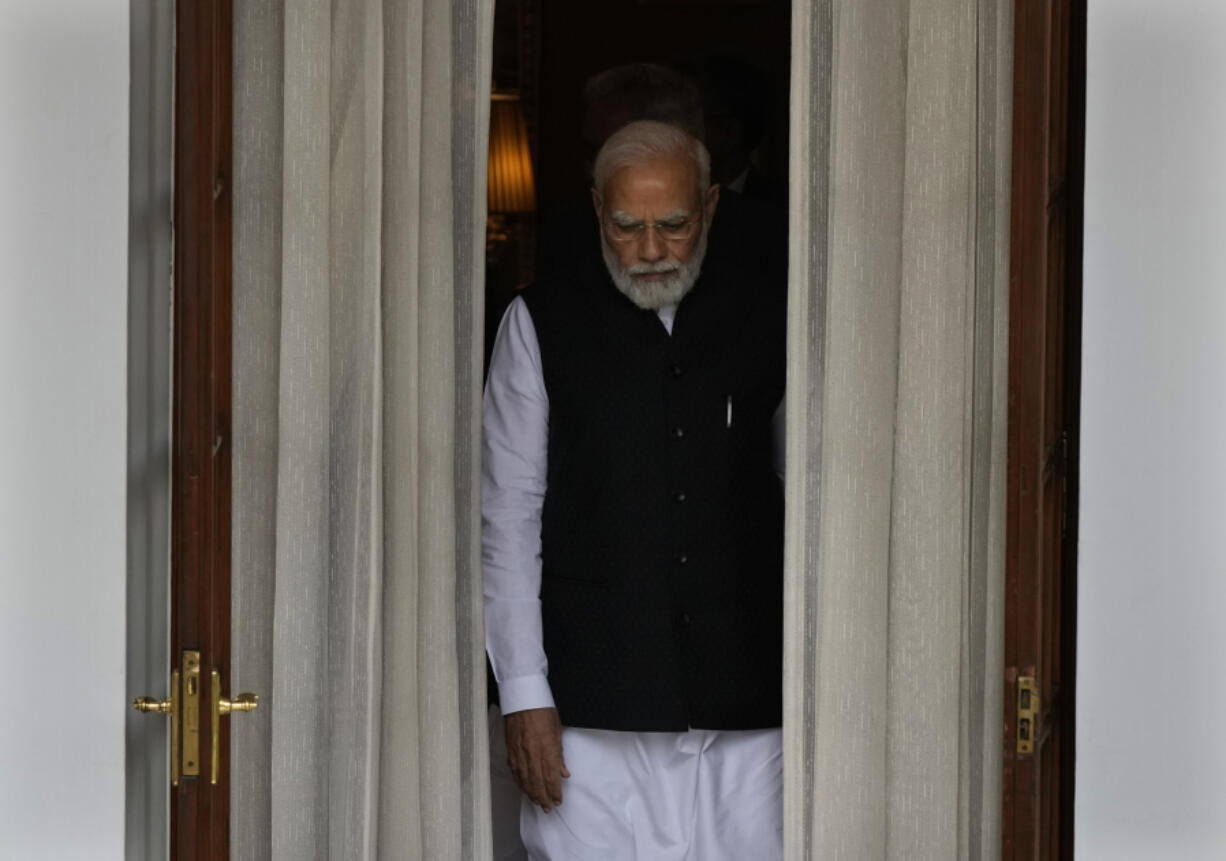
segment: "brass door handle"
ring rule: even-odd
[[[180,720],[179,722],[180,672],[176,669],[171,672],[170,697],[161,701],[148,696],[135,697],[133,704],[135,709],[143,713],[166,714],[171,718],[171,777],[173,786],[178,786],[180,778],[179,745]]]
[[[141,696],[134,699],[133,705],[136,710],[147,713],[160,713],[169,714],[173,713],[173,700],[169,699],[163,700],[157,700],[153,698],[145,696]]]
[[[172,670],[169,698],[161,700],[145,696],[135,698],[133,705],[139,712],[168,715],[171,720],[171,783],[177,788],[182,776],[193,777],[200,775],[199,750],[199,730],[201,713],[200,668],[201,656],[199,650],[183,650],[181,657],[181,669]],[[215,669],[211,673],[211,783],[217,785],[220,771],[220,717],[231,713],[253,711],[258,707],[259,699],[254,693],[241,693],[231,700],[221,696],[221,674]]]
[[[220,767],[220,750],[219,717],[235,712],[247,712],[255,710],[258,706],[258,695],[251,693],[240,693],[233,700],[225,698],[221,695],[221,679],[219,671],[213,669],[211,673],[212,707],[211,734],[212,739],[211,752],[211,783],[217,785]]]
[[[220,698],[218,704],[220,714],[224,715],[237,711],[254,711],[258,706],[258,696],[252,693],[241,693],[232,701],[224,698]]]

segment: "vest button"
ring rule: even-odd
[[[676,426],[672,429],[671,434],[674,439],[680,439],[685,435],[683,430],[681,426]]]
[[[675,558],[677,563],[681,565],[685,565],[689,562],[687,553],[678,553]]]
[[[680,378],[683,372],[681,366],[678,364],[673,364],[670,369],[670,373],[672,377],[676,378]]]
[[[688,627],[693,622],[689,614],[684,612],[680,614],[679,620],[680,624],[684,627]]]
[[[675,502],[679,503],[683,503],[687,500],[687,496],[684,491],[678,490],[673,494],[673,498]]]

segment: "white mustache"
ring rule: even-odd
[[[666,261],[659,261],[655,263],[645,263],[635,264],[626,268],[626,272],[631,275],[671,273],[678,271],[678,265]]]

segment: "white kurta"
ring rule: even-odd
[[[565,728],[563,735],[564,756],[572,776],[563,786],[564,807],[549,815],[524,800],[521,827],[535,858],[665,859],[774,858],[781,857],[781,733],[778,729],[752,732],[624,733]],[[546,487],[549,406],[535,328],[526,305],[518,296],[509,306],[496,337],[484,398],[483,507],[483,551],[486,639],[504,713],[555,706],[547,679],[539,595],[541,579],[541,515]],[[774,420],[777,467],[782,474],[784,420],[781,407]],[[657,311],[670,335],[677,305]],[[495,795],[509,777],[501,763],[495,763]]]

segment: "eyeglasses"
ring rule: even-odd
[[[668,243],[686,241],[693,236],[699,223],[698,217],[668,219],[654,222],[630,221],[622,222],[611,219],[603,221],[604,233],[610,240],[621,243],[633,242],[645,236],[648,229],[654,229],[661,240]]]

